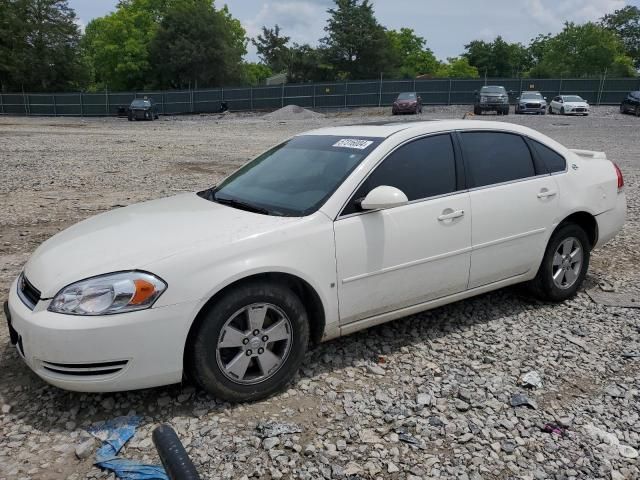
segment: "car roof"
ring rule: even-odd
[[[524,126],[503,122],[476,120],[429,120],[423,121],[376,123],[328,127],[301,133],[297,136],[308,135],[323,135],[332,136],[355,137],[387,138],[399,132],[406,131],[415,131],[416,135],[457,130],[490,130],[507,131],[524,134],[529,134],[532,130]]]

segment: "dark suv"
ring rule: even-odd
[[[483,86],[480,90],[475,92],[474,113],[476,115],[480,115],[486,111],[494,111],[499,115],[509,115],[509,95],[504,86]]]
[[[640,117],[640,91],[631,91],[622,102],[620,106],[620,113],[632,113],[636,116]]]

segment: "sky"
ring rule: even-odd
[[[506,41],[527,43],[539,33],[558,33],[566,20],[580,23],[591,20],[596,20],[605,14],[628,5],[640,6],[640,0],[371,0],[380,23],[388,28],[397,29],[408,27],[427,40],[427,44],[439,59],[461,55],[464,50],[464,45],[475,39],[490,40],[501,34]],[[316,45],[319,38],[323,37],[327,16],[326,10],[333,4],[332,0],[215,0],[218,7],[227,4],[233,16],[241,21],[249,37],[256,37],[263,25],[272,26],[277,23],[281,28],[283,34],[291,37],[294,42]],[[69,0],[69,4],[75,9],[81,25],[86,25],[91,19],[114,10],[117,0]],[[247,58],[250,62],[257,60],[255,49],[250,43]]]

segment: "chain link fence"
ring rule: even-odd
[[[383,80],[297,84],[274,86],[205,89],[178,91],[109,92],[97,93],[0,93],[0,115],[53,116],[104,116],[117,115],[120,108],[128,106],[134,98],[150,97],[156,101],[160,113],[164,115],[218,112],[223,101],[231,111],[273,110],[292,104],[314,109],[329,109],[359,107],[390,106],[398,93],[405,91],[417,91],[426,105],[465,105],[474,103],[474,93],[485,84],[485,79],[430,79],[426,80]],[[537,90],[550,99],[561,94],[578,94],[594,105],[611,105],[620,103],[629,91],[640,90],[640,78],[597,79],[489,79],[486,84],[502,85],[512,93],[511,102],[523,90]]]

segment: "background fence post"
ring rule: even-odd
[[[250,111],[253,111],[253,88],[254,87],[250,86]]]
[[[558,95],[561,95],[562,93],[562,89],[563,79],[561,76],[559,83],[558,91]]]
[[[53,109],[54,117],[57,117],[57,105],[56,96],[55,94],[51,97],[53,97]]]
[[[281,108],[284,107],[284,101],[285,87],[285,83],[282,83],[281,94]]]
[[[313,89],[312,99],[313,105],[314,110],[316,107],[316,86],[314,83],[312,87]]]
[[[379,87],[379,101],[378,106],[381,107],[382,105],[382,96],[383,78],[383,73],[380,74]]]
[[[108,91],[108,87],[105,87],[105,88],[106,114],[108,116],[110,116],[110,103]]]
[[[452,84],[452,80],[453,79],[449,78],[448,99],[447,102],[448,107],[450,104],[451,106],[451,102]]]
[[[83,117],[84,115],[83,98],[83,94],[81,90],[80,95],[80,116]]]
[[[4,114],[5,113],[4,106],[4,102],[3,95],[4,94],[0,93],[0,114]]]
[[[162,113],[164,115],[166,114],[165,105],[165,99],[166,93],[163,91],[161,95]]]
[[[344,107],[346,110],[348,101],[347,99],[348,83],[348,82],[349,81],[345,81],[344,99]]]

